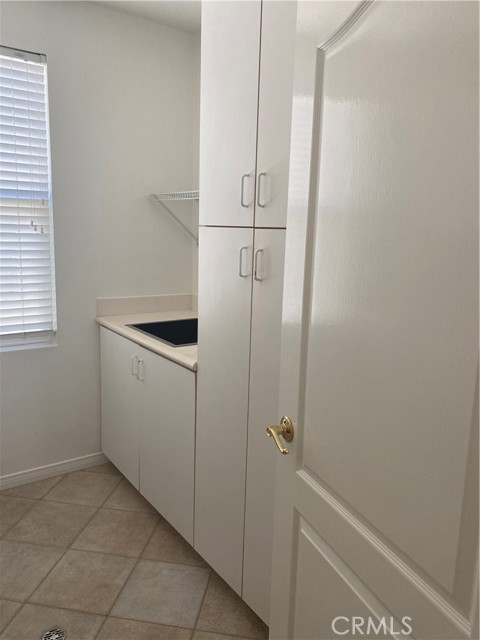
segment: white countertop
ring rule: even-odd
[[[147,349],[156,353],[176,363],[193,371],[197,370],[197,345],[186,346],[182,347],[172,347],[167,344],[147,335],[126,325],[132,324],[193,318],[197,318],[197,312],[190,309],[189,310],[167,311],[162,311],[146,313],[139,313],[123,315],[116,315],[100,316],[96,318],[97,323],[104,327],[113,331],[125,337]]]

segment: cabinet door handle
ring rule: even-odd
[[[138,360],[138,372],[137,379],[142,383],[145,379],[145,364],[143,359]]]
[[[262,208],[266,207],[266,201],[262,201],[261,198],[262,185],[264,181],[263,182],[262,178],[266,178],[267,174],[263,172],[258,175],[257,186],[257,203],[258,207]]]
[[[244,272],[243,269],[243,258],[245,253],[248,249],[248,246],[244,246],[240,248],[239,257],[239,276],[243,278],[249,277],[248,276],[248,272]]]
[[[244,209],[249,207],[249,203],[245,201],[245,183],[246,179],[250,177],[249,173],[242,175],[241,182],[241,205]]]
[[[132,376],[136,376],[138,380],[138,356],[134,354],[131,358],[131,374]]]
[[[255,252],[254,265],[254,279],[257,281],[262,281],[264,278],[262,273],[262,277],[259,276],[258,259],[259,255],[262,255],[262,259],[263,257],[264,250],[263,249],[259,249]],[[262,260],[262,265],[263,263],[263,258]]]

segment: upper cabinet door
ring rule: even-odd
[[[201,91],[200,177],[200,225],[253,227],[255,194],[255,170],[261,7],[260,1],[246,2],[241,1],[217,2],[202,2]]]
[[[255,227],[286,227],[286,220],[290,142],[294,48],[295,40],[296,2],[286,2],[263,2],[262,7],[261,50],[258,122],[257,174],[255,221]]]

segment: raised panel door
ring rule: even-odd
[[[368,619],[387,621],[386,637],[413,637],[419,640],[456,640],[479,637],[475,627],[478,593],[478,394],[478,23],[478,4],[466,2],[362,2],[341,26],[324,33],[334,10],[329,3],[300,3],[298,13],[283,321],[280,411],[292,417],[296,432],[288,456],[278,456],[271,627],[272,638],[336,638],[335,618],[345,616],[336,627],[344,639],[367,635]],[[363,631],[355,631],[352,617],[364,618]],[[411,632],[401,622],[407,616]]]

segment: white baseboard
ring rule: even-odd
[[[0,477],[0,490],[6,489],[63,474],[101,464],[109,461],[102,452],[96,453],[43,466],[3,476]]]

